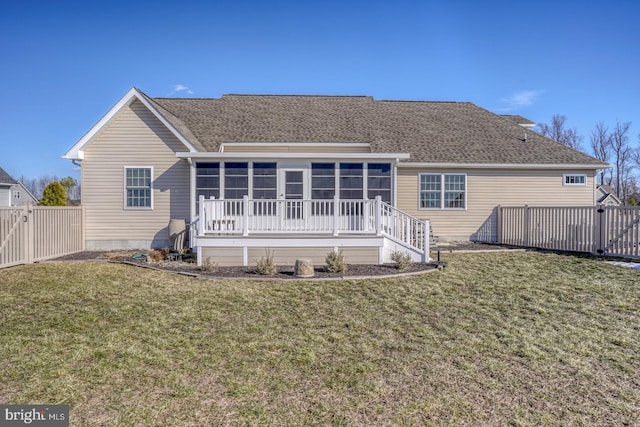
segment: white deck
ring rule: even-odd
[[[375,263],[390,262],[390,253],[398,250],[409,253],[416,262],[427,262],[429,253],[429,223],[413,217],[383,202],[378,198],[374,200],[341,200],[337,198],[325,200],[280,199],[276,200],[256,200],[247,198],[232,200],[206,199],[202,196],[199,201],[199,217],[193,222],[192,237],[199,254],[198,259],[200,264],[202,248],[243,248],[242,264],[247,265],[248,248],[284,247],[291,248],[331,247],[336,250],[343,248],[378,248]]]

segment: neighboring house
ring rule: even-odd
[[[609,165],[526,129],[532,123],[517,116],[502,117],[468,102],[380,101],[364,96],[294,96],[225,95],[219,99],[151,98],[134,87],[63,156],[80,163],[87,249],[145,248],[167,246],[167,225],[172,218],[194,223],[192,246],[198,249],[199,261],[210,256],[217,265],[250,263],[272,249],[278,263],[292,263],[296,257],[308,257],[321,264],[329,250],[343,250],[348,262],[386,262],[393,250],[405,251],[418,260],[425,239],[424,220],[430,219],[434,233],[442,240],[493,240],[496,234],[495,209],[497,205],[595,205],[596,173]]]
[[[12,206],[37,205],[39,201],[23,184],[22,182],[18,181],[16,185],[12,189],[12,200],[11,202]]]
[[[0,168],[0,206],[10,206],[33,205],[37,205],[38,201],[28,189],[20,182],[12,178],[7,172]]]
[[[12,206],[12,189],[19,183],[11,177],[7,172],[0,168],[0,207],[7,206]]]
[[[616,195],[614,191],[610,186],[606,185],[598,185],[596,191],[596,204],[610,206],[619,206],[623,204]]]

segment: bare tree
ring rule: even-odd
[[[551,123],[549,124],[541,123],[537,125],[539,133],[564,145],[577,150],[581,150],[582,140],[582,136],[580,136],[575,128],[570,128],[566,127],[567,117],[564,115],[554,114],[551,119]]]
[[[618,122],[611,132],[611,146],[614,164],[613,177],[612,181],[613,187],[620,199],[625,203],[629,194],[632,184],[632,172],[634,168],[633,159],[634,151],[629,145],[628,132],[632,122],[626,122],[622,123]]]
[[[604,162],[608,162],[611,152],[611,136],[608,127],[601,122],[598,122],[591,133],[590,140],[592,150],[595,158]],[[611,169],[605,169],[602,173],[602,179],[601,183],[611,186],[613,177]]]
[[[58,177],[54,175],[43,175],[36,178],[28,178],[23,175],[21,175],[18,180],[39,200],[43,197],[43,193],[45,188],[52,182],[58,181]]]

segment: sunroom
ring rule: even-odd
[[[410,254],[415,261],[428,260],[428,223],[396,210],[396,164],[403,159],[408,159],[409,155],[401,153],[371,153],[367,144],[334,144],[306,144],[268,145],[269,150],[264,150],[266,144],[224,144],[219,152],[197,153],[178,153],[178,157],[189,159],[191,166],[191,208],[192,218],[191,241],[198,254],[198,262],[210,257],[219,265],[248,265],[270,252],[279,264],[293,264],[297,258],[304,257],[321,264],[329,251],[342,251],[348,262],[374,264],[389,262],[391,253],[400,250]],[[332,152],[321,152],[322,147]]]

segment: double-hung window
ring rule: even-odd
[[[419,175],[419,205],[420,209],[466,209],[466,174],[432,174],[426,173]]]
[[[126,209],[153,209],[153,198],[152,179],[153,171],[152,167],[124,167],[124,174],[125,191],[124,204]]]

